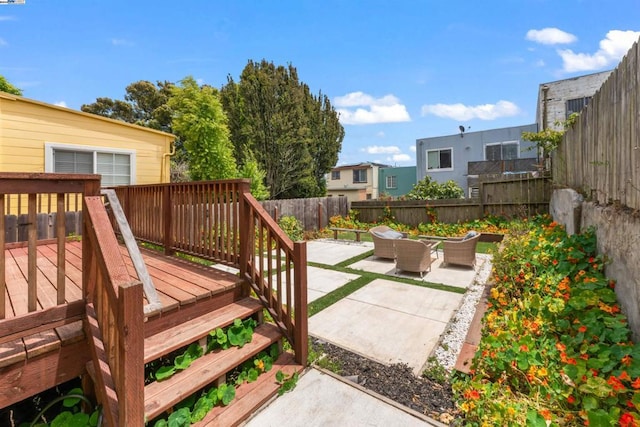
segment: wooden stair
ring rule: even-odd
[[[275,343],[282,341],[282,333],[275,325],[262,323],[255,328],[252,340],[241,348],[235,347],[206,354],[192,362],[188,369],[178,372],[166,380],[153,382],[145,386],[144,395],[145,420],[152,420],[194,393],[208,386],[223,382],[227,373]],[[187,345],[199,341],[204,345],[204,340],[211,330],[228,326],[237,318],[244,319],[252,316],[261,320],[262,305],[255,298],[243,298],[209,313],[192,319],[145,338],[144,362],[148,363]],[[295,364],[290,354],[284,353],[274,362],[273,369],[261,375],[256,382],[238,387],[236,397],[228,407],[215,407],[199,425],[235,425],[250,416],[253,411],[277,393],[278,385],[275,380],[275,374],[279,369],[288,374],[302,370],[302,366]],[[220,424],[219,418],[226,420]]]

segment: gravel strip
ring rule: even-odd
[[[476,275],[472,284],[468,289],[463,298],[461,305],[455,315],[450,321],[441,339],[440,345],[436,348],[434,354],[438,363],[448,371],[452,372],[465,339],[476,310],[476,307],[482,295],[492,269],[491,257],[486,255],[477,255],[485,258]]]

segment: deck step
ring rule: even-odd
[[[276,395],[280,386],[275,379],[277,371],[281,371],[288,377],[297,371],[299,373],[305,368],[301,365],[295,363],[292,353],[283,353],[273,365],[271,370],[259,376],[257,381],[250,383],[245,383],[238,387],[236,391],[236,397],[228,407],[217,406],[212,409],[203,420],[193,425],[199,427],[228,426],[236,426],[243,422],[258,410],[274,396]]]
[[[182,400],[213,382],[269,346],[282,338],[280,330],[272,324],[263,324],[256,328],[251,342],[246,344],[241,348],[233,347],[223,351],[219,351],[207,354],[195,360],[188,369],[184,370],[165,380],[153,382],[145,387],[145,416],[147,420],[151,420]]]
[[[147,363],[184,346],[188,345],[208,335],[210,331],[216,328],[231,325],[236,318],[244,319],[261,310],[262,306],[259,301],[253,298],[245,298],[223,307],[211,313],[197,317],[188,321],[146,338],[145,340],[144,363]]]

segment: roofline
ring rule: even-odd
[[[95,114],[72,109],[71,108],[63,107],[15,95],[0,91],[0,98],[13,101],[19,101],[55,109],[63,112],[70,113],[93,119],[101,120],[106,122],[120,125],[154,133],[175,139],[177,137],[170,133],[122,121],[105,117]]]
[[[592,76],[600,74],[609,73],[613,72],[616,69],[609,69],[611,70],[607,70],[593,73],[576,76],[558,80],[541,83],[540,82],[539,87],[541,87],[545,85],[553,84],[565,81],[576,80],[580,78],[585,77]]]
[[[336,166],[331,170],[342,169],[350,169],[357,168],[374,167],[372,166],[381,167],[392,167],[389,165],[372,162],[361,162],[361,163],[342,165]]]
[[[464,131],[463,135],[468,135],[494,131],[499,130],[508,129],[512,129],[526,127],[534,125],[537,125],[537,123],[532,123],[521,125],[510,126],[480,130],[468,132]],[[456,136],[460,137],[460,133],[453,133],[455,134],[443,135],[431,137],[418,138],[416,141],[417,143],[424,140]]]

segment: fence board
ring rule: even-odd
[[[573,188],[584,194],[593,201],[603,204],[615,203],[635,209],[640,209],[640,121],[637,117],[640,113],[640,56],[638,43],[635,43],[621,62],[592,98],[575,123],[566,133],[563,140],[553,158],[553,169],[555,181],[560,185]]]

